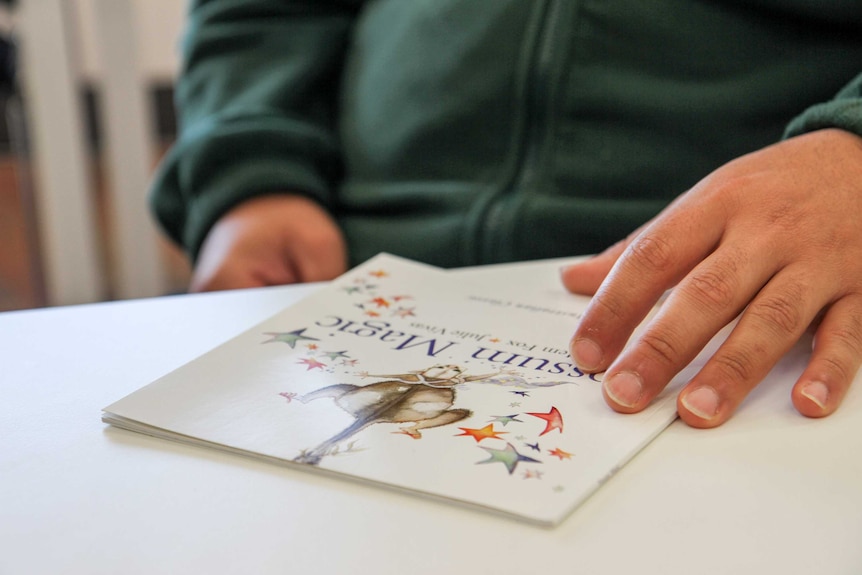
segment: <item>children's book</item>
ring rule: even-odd
[[[304,470],[329,473],[488,510],[547,526],[560,522],[676,417],[674,396],[669,388],[643,413],[625,416],[612,412],[603,401],[599,376],[582,373],[572,362],[566,347],[588,299],[569,295],[553,281],[539,290],[515,267],[485,276],[446,271],[384,254],[356,268],[300,302],[104,409],[102,420],[114,426],[154,436],[260,458]]]

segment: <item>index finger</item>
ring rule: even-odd
[[[635,328],[646,316],[662,294],[685,276],[695,265],[713,251],[723,232],[723,218],[711,210],[699,209],[685,200],[675,204],[631,241],[591,300],[571,340],[570,347],[571,355],[580,369],[586,372],[598,372],[606,369],[623,348]]]

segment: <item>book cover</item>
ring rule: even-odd
[[[517,269],[488,276],[507,288],[497,290],[479,274],[465,276],[383,254],[354,269],[306,299],[104,409],[102,420],[116,427],[259,458],[312,471],[329,473],[488,510],[547,526],[557,524],[675,418],[675,399],[669,388],[644,413],[622,416],[611,411],[601,398],[600,376],[581,373],[568,356],[567,343],[587,300],[561,293],[555,298],[532,289],[518,289]]]

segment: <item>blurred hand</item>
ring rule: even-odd
[[[347,270],[346,245],[340,230],[329,214],[316,203],[301,196],[291,195],[269,195],[250,200],[239,205],[222,217],[211,229],[202,246],[190,285],[190,291],[199,292],[329,280]]]
[[[832,128],[793,138],[740,158],[716,170],[634,234],[594,258],[565,269],[562,276],[565,287],[577,294],[595,294],[571,341],[572,356],[583,371],[607,371],[602,381],[605,400],[616,411],[630,413],[642,410],[723,326],[742,314],[730,336],[678,395],[679,416],[690,426],[708,428],[725,422],[747,395],[814,322],[815,342],[810,362],[792,389],[792,400],[799,413],[812,417],[828,416],[838,408],[862,361],[862,138]],[[644,331],[623,351],[626,341],[666,289],[676,286]]]

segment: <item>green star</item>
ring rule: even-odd
[[[262,343],[282,342],[285,343],[294,349],[298,341],[306,340],[311,341],[320,341],[319,339],[305,336],[303,334],[306,328],[302,328],[291,332],[265,332],[265,334],[270,336],[272,338]]]
[[[330,360],[335,360],[341,358],[348,358],[347,352],[346,351],[332,352],[325,352],[320,355],[326,357]]]
[[[491,422],[501,423],[504,427],[510,422],[523,422],[517,419],[517,414],[512,415],[502,416],[492,416]]]
[[[476,463],[481,464],[497,462],[503,463],[506,467],[510,475],[513,474],[518,462],[541,463],[541,461],[525,456],[517,452],[511,444],[507,442],[505,449],[496,449],[487,447],[479,446],[492,456],[488,459]]]

